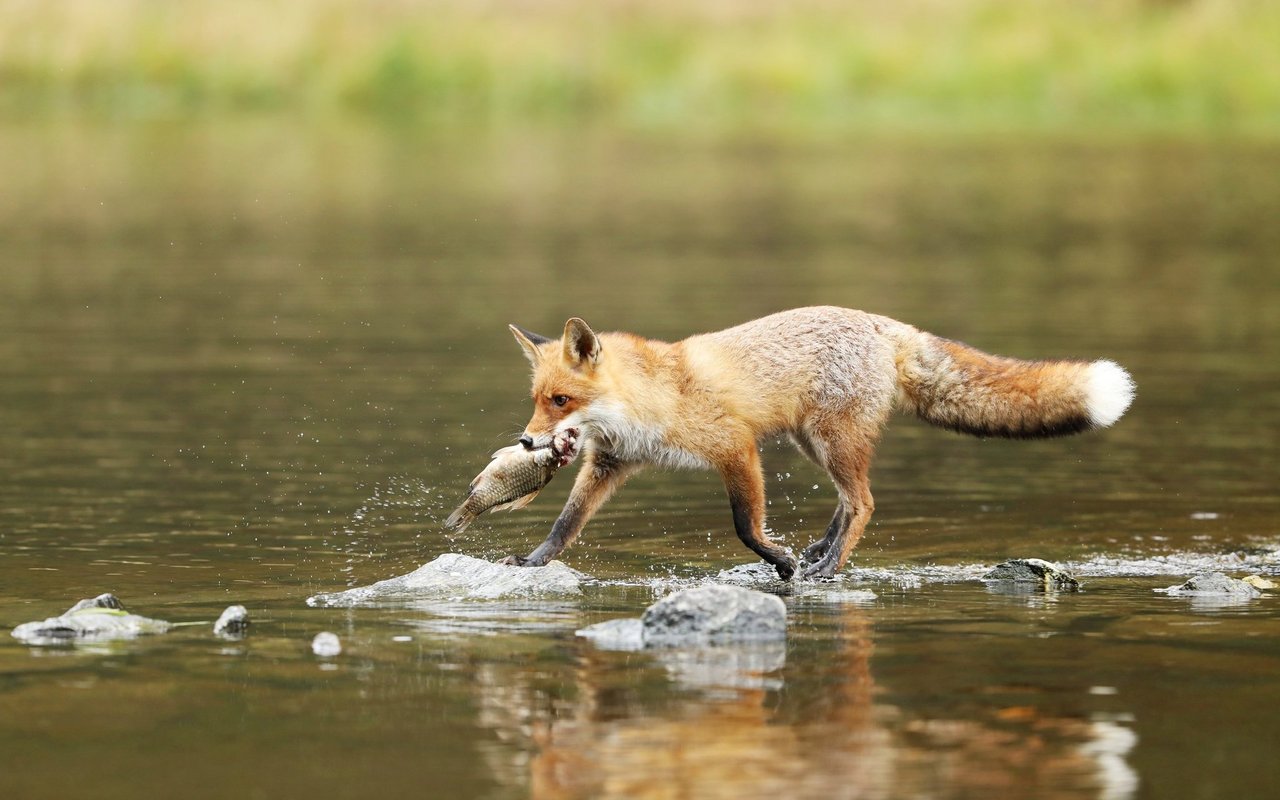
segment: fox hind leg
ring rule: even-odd
[[[802,561],[807,565],[816,564],[826,556],[832,544],[850,524],[850,514],[842,498],[838,503],[831,519],[822,537],[808,545],[801,554]],[[791,435],[792,440],[800,451],[813,463],[824,470],[828,468],[828,453],[824,440],[814,437],[808,430],[799,430]]]
[[[869,468],[873,444],[845,430],[814,434],[808,448],[821,458],[819,463],[824,467],[837,487],[840,499],[837,511],[823,538],[805,550],[806,560],[809,564],[803,573],[805,578],[831,578],[843,567],[850,553],[861,537],[874,509],[874,504],[869,485]]]
[[[829,549],[832,541],[838,535],[840,530],[848,526],[848,513],[845,509],[843,503],[838,503],[836,509],[823,537],[807,546],[803,552],[801,558],[807,564],[814,564],[824,557]]]

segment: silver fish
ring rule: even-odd
[[[558,469],[571,461],[577,452],[578,432],[575,428],[557,434],[550,445],[536,449],[528,449],[520,445],[505,447],[493,453],[490,464],[470,483],[468,498],[446,519],[445,528],[461,533],[477,517],[488,510],[519,509],[531,502],[542,488],[548,484]]]

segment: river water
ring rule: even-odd
[[[0,135],[0,629],[58,614],[79,599],[113,591],[136,613],[194,625],[139,640],[48,649],[0,636],[0,797],[517,797],[1198,798],[1273,795],[1280,780],[1280,611],[1274,596],[1227,606],[1154,593],[1201,571],[1280,574],[1280,263],[1280,148],[1263,144],[901,139],[671,140],[594,132],[438,133],[316,123],[7,125]],[[591,577],[580,598],[349,609],[307,608],[306,597],[404,573],[446,551],[491,558],[530,551],[545,535],[571,482],[557,479],[530,508],[447,535],[440,524],[493,448],[510,442],[529,416],[527,368],[505,323],[553,334],[574,314],[596,326],[673,339],[799,305],[862,307],[1008,356],[1113,358],[1133,371],[1139,399],[1115,429],[1057,441],[1011,442],[963,438],[903,417],[891,422],[871,473],[878,511],[841,582],[829,591],[782,591],[790,612],[786,646],[680,652],[609,653],[573,635],[583,625],[637,613],[663,594],[755,560],[734,538],[724,494],[712,474],[656,472],[633,478],[563,559]],[[798,549],[824,528],[835,496],[824,478],[785,445],[764,447],[772,534]],[[1020,555],[1060,560],[1085,581],[1079,594],[999,593],[976,580],[986,566]],[[213,638],[208,626],[229,603],[246,604],[255,623],[241,642]],[[317,659],[309,640],[326,629],[343,639],[342,656]]]

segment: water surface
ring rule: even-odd
[[[534,796],[1159,797],[1270,796],[1276,785],[1278,618],[1274,597],[1223,607],[1153,593],[1198,571],[1280,573],[1275,429],[1280,428],[1280,177],[1280,149],[1262,145],[909,140],[672,142],[593,133],[465,136],[248,123],[114,128],[54,124],[0,129],[0,492],[0,628],[57,614],[79,599],[111,590],[137,612],[178,622],[213,621],[228,603],[245,603],[256,620],[246,640],[228,643],[193,625],[153,639],[61,649],[31,648],[0,636],[0,795],[16,797]],[[557,481],[529,508],[448,536],[439,525],[491,450],[511,440],[528,418],[527,367],[505,323],[554,334],[571,314],[604,328],[675,338],[815,302],[866,308],[996,352],[1027,357],[1110,356],[1134,372],[1140,395],[1128,417],[1110,431],[1050,442],[977,441],[895,418],[872,469],[878,512],[839,587],[786,593],[792,624],[785,648],[661,653],[602,652],[572,634],[585,624],[638,613],[658,596],[753,560],[732,535],[726,499],[711,474],[654,472],[633,479],[564,559],[593,578],[579,599],[343,610],[306,608],[305,597],[403,573],[447,550],[491,558],[532,549],[546,534],[570,483]],[[824,478],[783,445],[765,447],[772,533],[794,548],[808,543],[828,519],[834,497]],[[1078,595],[1000,594],[975,580],[984,567],[1014,555],[1062,560],[1086,579]],[[319,630],[339,633],[344,655],[322,662],[307,646]],[[837,595],[855,587],[878,594],[868,603]]]

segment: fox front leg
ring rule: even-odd
[[[567,502],[546,540],[526,557],[512,555],[503,559],[498,563],[520,566],[544,566],[567,548],[578,536],[590,518],[635,469],[634,465],[623,462],[608,454],[591,449],[586,455]]]
[[[791,580],[798,564],[793,556],[783,547],[770,540],[764,533],[765,503],[764,483],[758,454],[753,444],[745,448],[740,457],[732,460],[722,468],[722,475],[729,496],[735,530],[740,540],[750,549],[773,566],[782,580]]]

